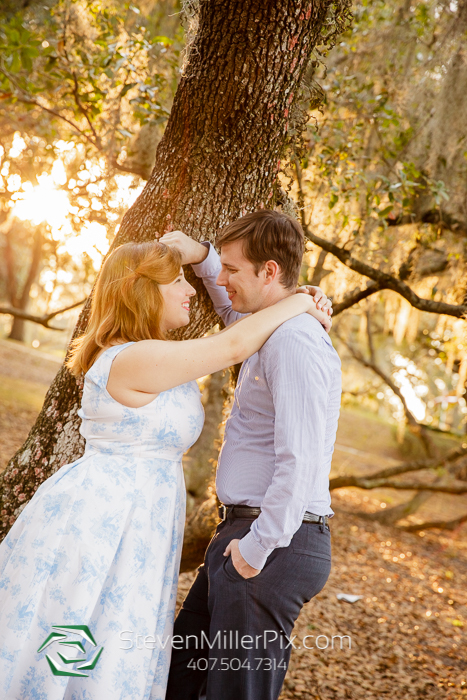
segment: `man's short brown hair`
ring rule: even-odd
[[[220,233],[216,240],[216,244],[218,248],[228,243],[239,240],[243,240],[243,255],[254,264],[256,275],[267,261],[274,260],[280,267],[280,282],[286,289],[292,289],[297,285],[304,252],[304,235],[300,224],[293,218],[285,214],[272,210],[263,209],[246,215],[227,225]]]

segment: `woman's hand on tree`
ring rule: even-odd
[[[203,245],[197,241],[191,238],[182,232],[177,230],[165,234],[158,239],[163,244],[176,247],[182,255],[182,265],[191,264],[198,264],[204,261],[209,252],[209,248]]]

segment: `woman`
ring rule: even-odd
[[[96,285],[88,331],[73,344],[68,366],[77,377],[85,373],[80,432],[87,441],[83,457],[61,468],[40,487],[0,547],[0,697],[7,699],[81,700],[164,699],[170,654],[170,643],[185,514],[185,498],[181,457],[201,433],[204,415],[195,379],[239,362],[256,352],[281,323],[306,311],[325,324],[328,313],[318,311],[311,296],[299,294],[244,319],[220,333],[196,340],[173,342],[165,340],[167,331],[188,325],[190,299],[196,292],[184,278],[179,251],[158,242],[122,245],[108,256]]]

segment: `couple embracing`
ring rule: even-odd
[[[319,288],[309,287],[295,294],[304,250],[303,232],[295,220],[276,211],[260,210],[227,225],[217,240],[221,258],[210,244],[196,242],[180,232],[167,233],[158,242],[120,245],[106,259],[94,292],[90,322],[86,333],[75,341],[67,364],[76,377],[84,375],[80,431],[87,441],[84,455],[46,480],[18,518],[0,548],[0,687],[5,700],[40,698],[46,700],[195,700],[205,693],[207,700],[277,700],[290,658],[292,629],[301,607],[324,587],[331,568],[329,473],[339,413],[341,385],[340,361],[329,338],[331,305]],[[204,415],[196,379],[243,361],[219,459],[216,482],[222,518],[177,618],[173,623],[185,514],[185,496],[181,458],[201,433]],[[167,331],[188,325],[190,299],[196,292],[184,278],[182,265],[191,263],[227,328],[197,340],[167,341]],[[88,648],[78,640],[84,626],[100,654],[95,665],[77,663]],[[137,634],[142,644],[122,645],[122,632]]]

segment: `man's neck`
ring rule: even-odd
[[[290,290],[281,286],[274,289],[262,300],[261,305],[254,311],[258,311],[267,308],[288,297],[295,293],[294,290]]]

